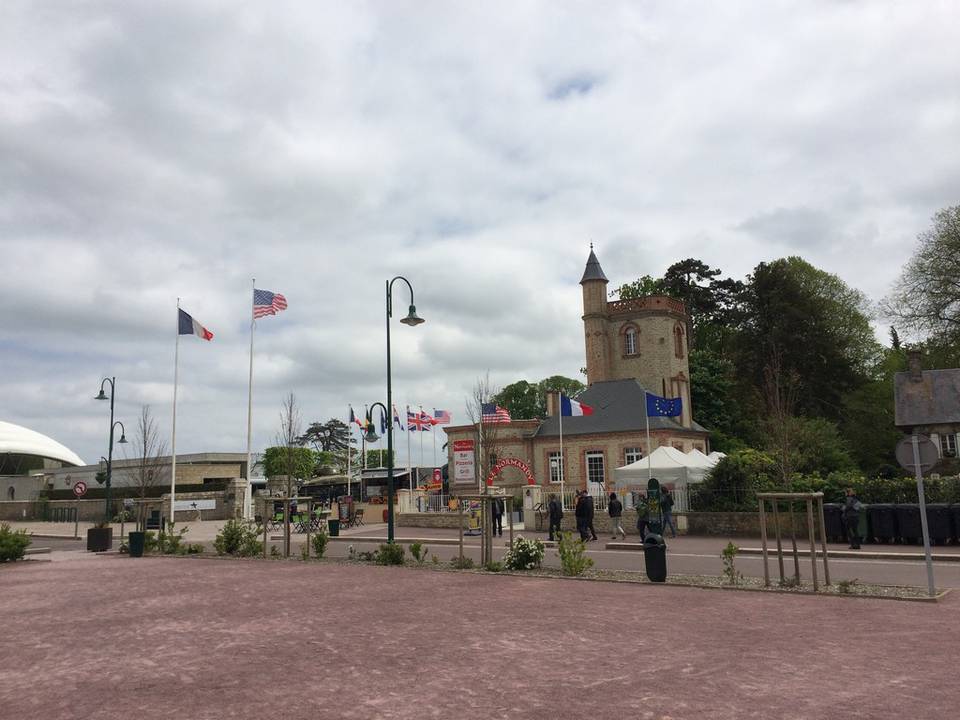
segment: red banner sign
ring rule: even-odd
[[[486,484],[492,487],[494,478],[506,467],[515,467],[524,473],[528,485],[536,485],[535,477],[529,467],[522,460],[515,458],[505,458],[498,461],[491,469],[486,479]]]

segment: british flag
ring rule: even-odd
[[[408,410],[407,417],[407,426],[409,431],[429,431],[431,424],[431,418],[428,414],[421,412],[412,412]]]

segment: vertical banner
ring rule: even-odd
[[[453,481],[454,485],[462,485],[473,484],[477,483],[475,457],[475,442],[471,439],[466,440],[457,440],[453,441],[453,464],[454,468]]]

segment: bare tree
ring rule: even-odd
[[[142,405],[131,449],[133,456],[126,459],[134,461],[135,465],[126,472],[134,486],[138,488],[139,504],[137,512],[137,525],[139,530],[144,530],[145,505],[148,490],[168,481],[169,473],[168,447],[160,435],[157,424],[153,416],[149,405]]]
[[[476,427],[478,447],[478,462],[477,471],[481,481],[485,480],[493,464],[499,456],[498,448],[501,442],[501,426],[496,423],[482,422],[482,405],[494,403],[492,398],[499,393],[499,388],[492,387],[488,371],[484,376],[477,379],[466,402],[466,413],[472,424]]]
[[[774,350],[764,369],[764,392],[768,413],[767,423],[768,435],[768,447],[772,450],[781,485],[786,490],[790,489],[797,462],[796,449],[794,441],[795,415],[799,378],[795,371],[786,372],[783,367],[782,356],[778,350]]]
[[[276,440],[277,445],[284,448],[284,467],[286,478],[286,497],[292,496],[293,484],[294,477],[298,470],[298,456],[296,449],[301,446],[300,439],[302,435],[302,423],[301,414],[294,395],[291,391],[284,399],[280,412],[281,426]]]

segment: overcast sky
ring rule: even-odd
[[[131,432],[140,404],[149,403],[170,439],[176,300],[216,335],[210,344],[186,335],[181,341],[177,452],[245,451],[251,281],[288,297],[288,311],[257,323],[255,361],[254,448],[274,443],[283,394],[294,391],[306,421],[346,416],[347,407],[385,399],[384,280],[401,273],[412,281],[423,326],[393,325],[394,401],[448,410],[462,423],[468,389],[488,369],[494,385],[558,374],[577,377],[584,363],[579,282],[591,239],[612,287],[694,256],[740,279],[758,263],[795,253],[880,300],[935,212],[960,199],[960,8],[956,3],[400,2],[4,2],[0,4],[0,248],[2,252],[0,418],[51,435],[92,463],[107,450],[108,406],[93,400],[103,375],[117,375],[117,415]],[[409,301],[400,283],[394,297],[400,317]]]

